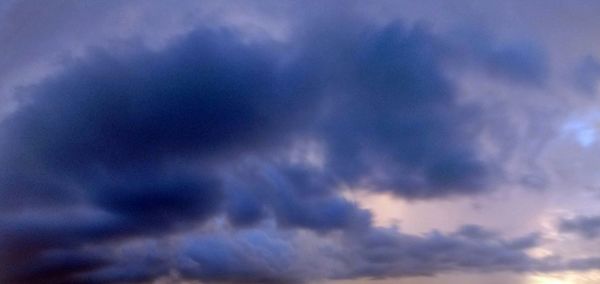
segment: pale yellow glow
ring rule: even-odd
[[[565,272],[563,273],[544,274],[532,275],[528,277],[526,283],[529,284],[595,284],[600,283],[600,272]]]
[[[533,276],[529,281],[530,284],[576,284],[570,281],[559,279],[554,278],[545,276]]]

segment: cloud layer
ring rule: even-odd
[[[110,283],[197,280],[219,283],[290,283],[329,279],[340,279],[427,276],[453,271],[510,271],[515,272],[594,268],[593,259],[581,259],[577,264],[558,259],[536,259],[526,252],[540,243],[539,234],[508,238],[479,226],[468,225],[449,233],[434,231],[419,236],[373,225],[373,214],[346,196],[352,190],[385,193],[407,200],[427,200],[486,194],[506,183],[505,164],[484,154],[486,147],[506,142],[484,140],[484,133],[497,126],[489,119],[488,106],[466,99],[451,72],[482,72],[492,81],[516,83],[531,89],[545,86],[549,73],[544,50],[528,43],[500,44],[486,35],[469,35],[467,39],[441,36],[420,25],[413,26],[395,22],[383,25],[335,18],[349,27],[340,30],[307,21],[284,41],[267,38],[251,38],[237,29],[198,27],[171,40],[163,49],[152,49],[137,41],[124,41],[88,50],[83,56],[63,61],[61,71],[18,91],[21,106],[0,123],[0,281],[8,283]],[[583,221],[565,221],[560,228],[577,232]]]

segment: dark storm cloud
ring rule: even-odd
[[[146,177],[141,181],[131,174],[127,182],[119,182],[118,186],[104,185],[89,190],[89,203],[77,204],[72,208],[66,205],[64,209],[54,207],[50,208],[29,208],[26,213],[6,213],[0,220],[0,229],[3,233],[0,237],[0,245],[4,248],[0,254],[0,263],[9,267],[30,259],[47,250],[62,248],[76,248],[85,244],[124,240],[134,236],[157,236],[176,230],[182,230],[196,223],[200,223],[212,216],[219,210],[222,198],[219,185],[210,180],[203,180],[198,178],[170,177],[166,178]]]
[[[222,194],[216,177],[203,179],[196,172],[193,179],[186,178],[176,161],[195,158],[222,159],[239,148],[251,148],[270,133],[284,127],[293,127],[293,113],[305,102],[292,100],[309,100],[308,96],[295,96],[291,93],[309,88],[307,83],[294,88],[282,88],[299,84],[301,77],[288,77],[272,57],[275,51],[268,48],[249,47],[241,43],[237,37],[227,32],[200,32],[189,36],[181,43],[162,53],[156,54],[135,47],[136,55],[110,55],[105,51],[98,52],[85,61],[72,63],[68,71],[32,89],[27,106],[3,123],[2,182],[2,194],[7,210],[38,204],[52,207],[73,205],[90,206],[107,211],[111,222],[105,223],[100,219],[86,219],[80,224],[43,218],[18,224],[6,219],[6,248],[30,247],[33,255],[49,248],[78,245],[120,237],[161,232],[166,233],[190,220],[200,222],[217,211]],[[6,255],[1,262],[15,264],[12,257]]]
[[[131,244],[127,246],[116,246],[117,250],[108,246],[106,253],[101,246],[98,250],[105,259],[110,259],[111,262],[95,270],[77,274],[69,279],[74,283],[148,283],[164,275],[167,275],[171,269],[172,262],[166,261],[170,252],[166,250],[170,247],[166,244],[149,241],[143,241],[139,243]],[[96,253],[93,249],[90,253]]]
[[[282,239],[274,238],[261,231],[250,231],[231,238],[224,236],[207,236],[192,240],[183,248],[180,266],[182,276],[191,279],[199,279],[224,283],[288,283],[298,279],[299,275],[293,275],[294,251],[293,247]]]
[[[286,74],[291,69],[281,65],[272,46],[251,47],[241,43],[235,34],[227,32],[200,32],[190,35],[164,52],[154,53],[135,47],[130,50],[136,54],[109,55],[108,51],[100,51],[82,62],[74,62],[67,71],[32,89],[29,95],[30,103],[3,123],[2,178],[0,182],[6,208],[42,203],[50,205],[72,199],[71,203],[87,202],[140,223],[166,222],[186,216],[215,211],[202,208],[206,206],[216,207],[219,201],[218,182],[201,181],[202,185],[195,185],[196,181],[180,180],[186,161],[201,157],[208,159],[226,159],[228,154],[245,149],[252,149],[258,144],[268,144],[275,134],[293,126],[294,114],[311,100],[309,95],[301,97],[293,93],[309,89],[311,85],[302,83],[301,73],[294,72],[293,77]],[[279,141],[285,140],[277,134]]]
[[[351,230],[359,230],[368,228],[371,222],[371,214],[367,210],[359,209],[357,205],[338,195],[331,189],[332,183],[318,171],[300,166],[277,166],[251,163],[244,168],[245,176],[237,176],[230,186],[231,194],[237,197],[231,197],[228,217],[234,224],[243,225],[254,223],[262,216],[270,213],[283,227],[300,228],[305,228],[321,232],[325,232],[338,229]],[[250,214],[243,217],[239,216],[246,213]]]
[[[157,54],[137,47],[123,47],[115,51],[97,51],[85,59],[71,63],[65,72],[29,89],[28,103],[3,123],[3,147],[12,151],[2,153],[5,189],[3,195],[8,196],[22,186],[24,193],[10,202],[19,203],[41,198],[29,188],[34,182],[49,180],[44,190],[58,201],[74,194],[65,188],[80,187],[95,189],[98,177],[132,172],[134,178],[145,179],[138,171],[153,168],[163,169],[171,163],[185,164],[189,160],[219,161],[271,146],[284,147],[288,135],[309,135],[325,145],[326,179],[339,179],[351,185],[367,185],[379,190],[389,190],[401,196],[417,198],[476,192],[486,187],[491,168],[478,158],[475,143],[477,126],[470,123],[477,115],[476,110],[458,105],[452,85],[443,76],[434,38],[421,28],[410,30],[396,24],[364,35],[364,41],[353,40],[357,45],[344,46],[345,41],[329,43],[328,49],[343,49],[348,71],[330,61],[321,62],[294,60],[294,54],[283,54],[283,47],[272,43],[243,44],[234,32],[195,32]],[[331,78],[326,88],[316,88],[326,84],[316,77],[324,74]],[[316,191],[324,191],[334,183],[313,185]],[[339,210],[345,211],[343,203],[333,202]],[[290,187],[309,188],[299,183]],[[288,219],[305,222],[290,215]]]
[[[11,271],[11,278],[3,280],[11,283],[70,283],[71,279],[77,274],[95,270],[109,264],[108,260],[101,256],[90,253],[83,253],[63,251],[56,251],[46,253],[41,256],[27,265],[23,270]]]
[[[296,231],[282,231],[267,227],[233,231],[219,229],[199,235],[189,234],[175,247],[138,246],[129,249],[127,256],[112,256],[112,263],[94,271],[84,271],[78,275],[79,279],[86,279],[91,283],[109,283],[123,281],[141,281],[151,278],[165,278],[175,282],[185,279],[203,281],[209,283],[308,283],[319,278],[350,279],[360,277],[372,278],[426,276],[454,270],[483,272],[494,271],[535,271],[547,269],[545,264],[528,256],[525,252],[530,246],[518,248],[512,245],[518,239],[505,239],[498,237],[476,240],[455,236],[459,233],[446,234],[435,232],[419,236],[403,234],[393,229],[373,228],[351,235],[345,234],[332,241],[328,241],[316,235],[300,234]],[[145,260],[129,262],[122,258],[135,255]],[[164,268],[171,264],[171,272]],[[149,256],[143,251],[153,251]],[[137,264],[135,270],[130,267]]]
[[[600,236],[600,216],[578,216],[573,218],[561,220],[559,226],[560,230],[564,232],[577,234],[587,239],[594,239]]]
[[[140,162],[156,161],[183,156],[234,151],[240,147],[250,148],[277,128],[293,126],[294,111],[302,107],[305,101],[310,101],[309,92],[299,96],[311,86],[310,82],[302,82],[301,72],[287,77],[286,70],[279,70],[280,58],[276,56],[277,50],[271,46],[245,46],[235,34],[226,32],[197,32],[162,52],[155,54],[138,47],[131,47],[131,55],[114,55],[108,51],[99,51],[84,61],[73,63],[68,71],[32,90],[32,100],[7,122],[9,135],[21,149],[41,163],[70,170],[81,170],[93,165],[112,167]]]
[[[128,182],[123,182],[116,185],[94,191],[92,199],[93,204],[122,218],[124,222],[129,223],[131,229],[139,228],[139,230],[161,232],[178,223],[184,223],[189,220],[202,221],[217,211],[222,197],[219,191],[219,186],[216,182],[206,180],[202,181],[179,178],[160,180],[151,177],[141,179],[143,183],[139,184]]]
[[[318,30],[325,41],[299,37],[284,43],[247,39],[233,30],[197,30],[179,38],[163,50],[153,52],[136,43],[114,44],[111,49],[92,50],[85,57],[64,63],[64,71],[23,90],[24,105],[0,124],[0,211],[6,214],[0,219],[1,279],[11,283],[43,283],[47,276],[56,282],[107,283],[149,281],[177,269],[180,277],[225,282],[289,282],[321,277],[347,278],[427,275],[454,270],[527,270],[533,261],[522,250],[535,243],[533,238],[505,241],[479,227],[466,227],[451,235],[410,236],[373,227],[371,213],[341,195],[340,187],[390,192],[402,198],[417,199],[476,194],[491,188],[499,181],[501,166],[482,158],[477,140],[483,126],[479,106],[462,103],[456,86],[444,74],[449,54],[444,42],[422,27],[406,27],[398,23],[382,27],[355,25],[350,31]],[[344,245],[330,252],[340,269],[325,274],[309,269],[293,272],[294,250],[285,242],[257,233],[239,236],[199,236],[180,251],[188,263],[174,265],[167,248],[154,247],[158,254],[142,258],[116,254],[110,249],[141,238],[159,238],[189,231],[223,215],[235,227],[251,227],[273,220],[281,231],[311,231],[321,237],[344,234]],[[486,67],[513,80],[540,80],[539,58],[518,47],[474,54]],[[286,157],[297,142],[307,140],[323,147],[322,166],[292,161]],[[90,247],[105,248],[96,259],[96,252],[85,255]],[[46,256],[57,251],[66,251],[64,255]]]
[[[326,145],[326,167],[350,184],[369,187],[379,190],[388,190],[400,196],[411,198],[426,198],[478,192],[485,189],[493,177],[493,168],[478,157],[476,141],[479,126],[471,122],[478,120],[479,111],[476,107],[459,105],[455,88],[445,77],[442,68],[442,63],[445,53],[435,38],[422,27],[408,29],[399,24],[392,24],[380,30],[362,35],[356,46],[344,46],[342,54],[335,62],[341,62],[344,73],[336,75],[342,79],[335,81],[337,89],[332,91],[330,103],[323,112],[318,130]]]

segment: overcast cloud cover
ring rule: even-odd
[[[291,2],[282,1],[13,1],[0,3],[0,283],[368,283],[539,283],[597,283],[600,266],[600,178],[596,171],[600,161],[598,91],[600,61],[595,34],[600,6],[591,2],[543,1],[359,1]]]

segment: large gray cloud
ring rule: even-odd
[[[600,236],[600,216],[578,216],[568,219],[564,219],[560,221],[559,225],[559,229],[564,232],[577,234],[585,238],[590,239],[594,239]]]
[[[62,251],[47,253],[27,267],[26,273],[14,274],[21,278],[12,278],[19,283],[48,283],[49,279],[79,283],[100,283],[143,282],[153,279],[165,278],[175,282],[183,279],[204,281],[210,283],[298,283],[326,278],[343,279],[359,277],[378,278],[398,276],[427,276],[442,272],[455,270],[485,272],[490,271],[529,271],[543,269],[544,265],[528,256],[524,251],[537,244],[539,238],[533,235],[515,239],[504,239],[499,236],[491,236],[484,238],[473,238],[460,232],[448,234],[433,232],[423,235],[413,235],[403,234],[394,229],[372,228],[353,235],[346,234],[338,235],[331,241],[328,237],[294,231],[282,231],[270,226],[260,226],[253,229],[235,230],[220,228],[205,232],[183,235],[175,245],[162,245],[153,241],[147,241],[117,245],[117,250],[106,246],[87,248],[76,251]]]
[[[380,277],[426,275],[455,270],[494,271],[521,271],[537,269],[538,263],[523,251],[537,243],[535,237],[508,241],[479,227],[466,227],[456,233],[415,236],[373,226],[371,213],[343,197],[339,188],[348,187],[389,193],[412,200],[485,193],[501,182],[502,165],[482,157],[478,138],[486,123],[480,105],[462,102],[456,84],[445,74],[447,64],[457,64],[456,58],[465,58],[492,76],[533,86],[542,86],[547,75],[544,53],[527,45],[498,46],[483,38],[476,47],[443,39],[422,26],[410,27],[397,23],[381,26],[358,21],[344,31],[314,24],[283,42],[266,39],[248,39],[235,29],[198,29],[176,39],[162,50],[151,50],[138,43],[122,43],[91,50],[83,57],[66,62],[61,72],[21,90],[22,106],[0,124],[0,230],[0,280],[11,283],[109,283],[147,281],[177,272],[177,277],[222,282],[290,282],[324,278]],[[327,272],[301,265],[293,269],[297,251],[281,235],[315,234],[314,242],[338,237],[341,244],[313,256],[332,265]],[[229,232],[207,231],[165,248],[153,247],[157,255],[119,254],[117,248],[142,239],[167,239],[213,223],[215,218],[234,227]],[[317,158],[322,166],[290,160],[289,153],[303,141],[312,141],[323,150]],[[255,230],[267,222],[274,222],[275,229]]]

